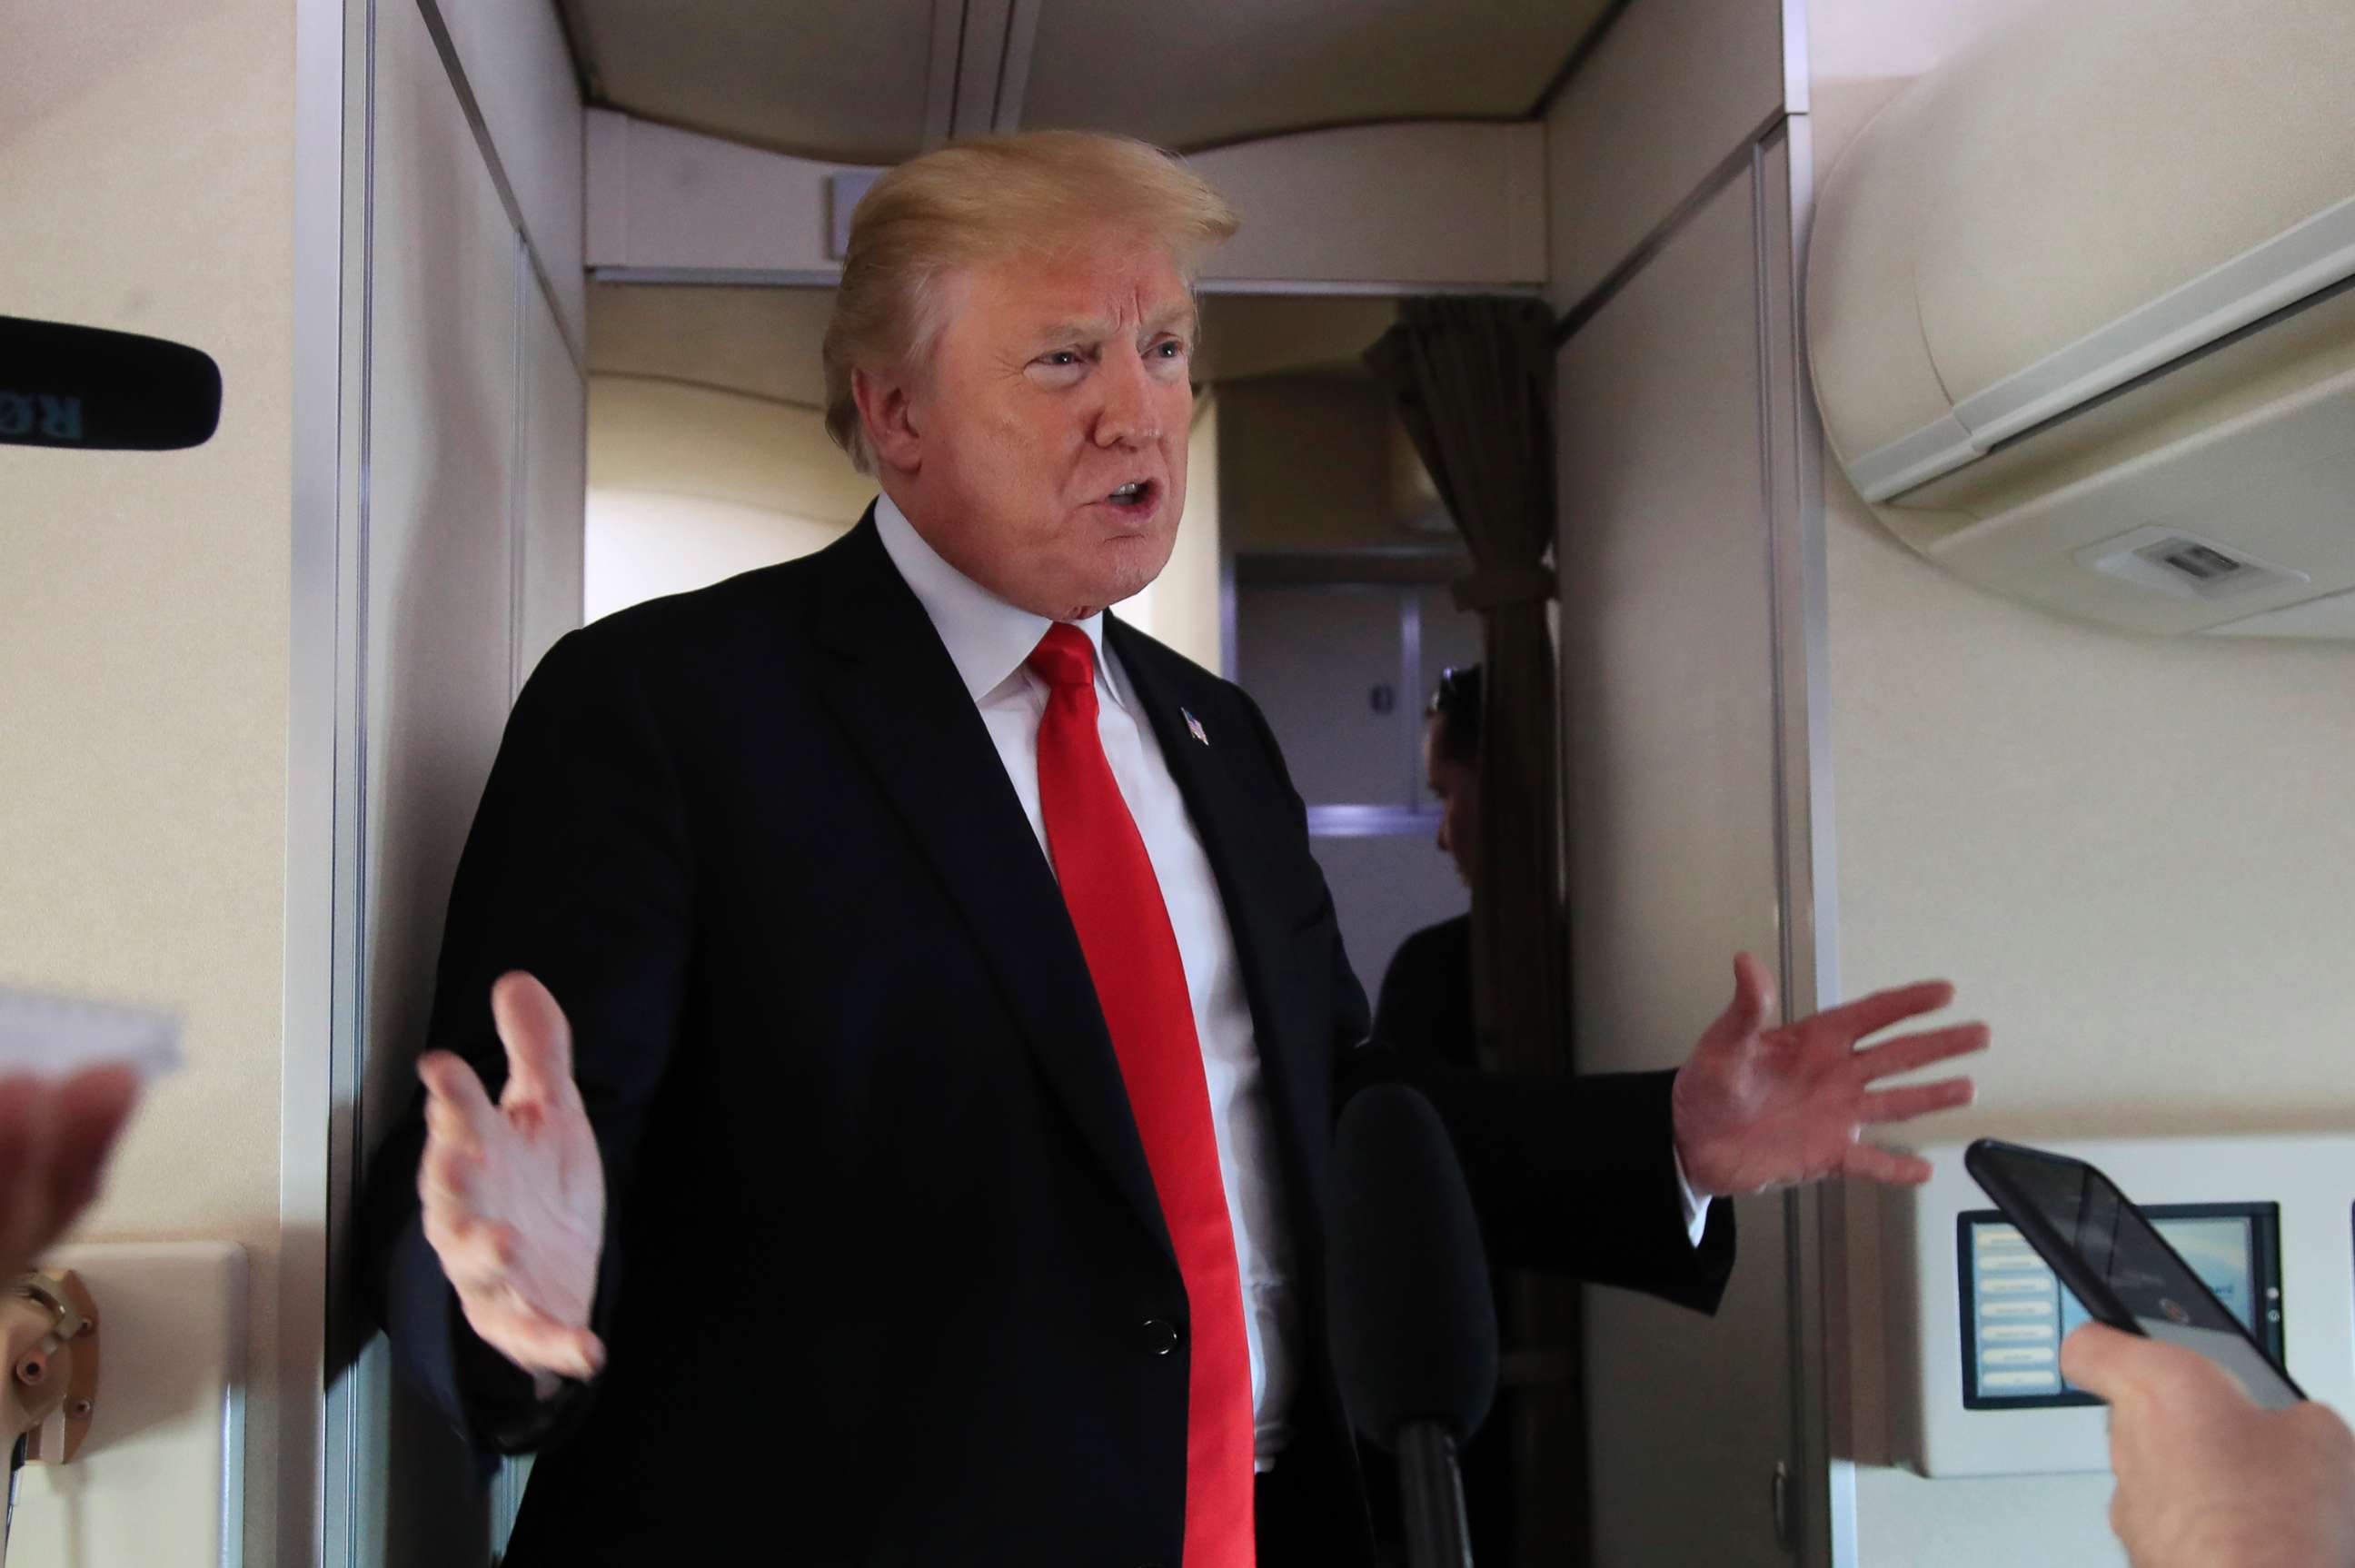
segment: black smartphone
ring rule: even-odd
[[[2123,1330],[2186,1346],[2232,1372],[2261,1407],[2285,1409],[2306,1398],[2297,1386],[2135,1204],[2104,1173],[2083,1160],[1988,1138],[1969,1145],[1965,1168],[2094,1318]]]

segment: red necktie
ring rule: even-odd
[[[1238,1265],[1198,1038],[1179,950],[1147,851],[1106,761],[1098,731],[1092,647],[1082,631],[1056,624],[1027,662],[1051,689],[1037,741],[1040,802],[1051,858],[1103,1010],[1187,1292],[1191,1337],[1183,1568],[1250,1568],[1254,1562],[1252,1395]]]

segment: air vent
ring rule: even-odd
[[[2200,588],[2218,583],[2249,569],[2246,564],[2197,541],[2176,539],[2137,553],[2178,571]]]
[[[2214,540],[2164,528],[2145,528],[2075,552],[2082,566],[2179,599],[2222,600],[2260,590],[2309,581],[2307,573],[2273,565]]]

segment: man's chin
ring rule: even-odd
[[[1134,588],[1113,590],[1090,591],[1087,597],[1068,599],[1052,618],[1067,622],[1081,622],[1114,608],[1139,594],[1149,582]]]
[[[1170,552],[1165,541],[1142,539],[1115,541],[1110,548],[1111,560],[1105,563],[1106,570],[1093,575],[1092,581],[1084,585],[1082,595],[1088,603],[1105,607],[1116,605],[1137,595],[1152,585],[1166,565]]]

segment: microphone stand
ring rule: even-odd
[[[1455,1440],[1445,1426],[1434,1421],[1411,1422],[1400,1429],[1396,1450],[1401,1484],[1404,1529],[1409,1568],[1471,1568],[1473,1559]]]

